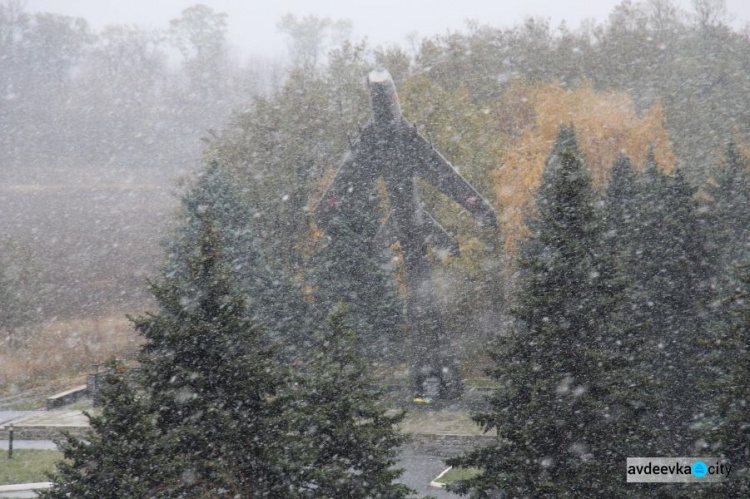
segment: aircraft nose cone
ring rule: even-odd
[[[370,83],[378,84],[379,83],[385,83],[392,79],[391,75],[386,69],[382,68],[376,68],[369,73],[369,79]]]
[[[378,68],[369,73],[367,82],[369,87],[371,104],[375,123],[391,126],[399,122],[401,115],[401,110],[394,83],[390,74],[386,69]]]

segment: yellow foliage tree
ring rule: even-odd
[[[490,173],[497,168],[500,155],[505,146],[504,137],[498,133],[499,125],[496,114],[488,107],[483,107],[476,104],[467,86],[460,86],[454,91],[447,91],[432,82],[423,73],[408,78],[399,93],[405,116],[417,126],[421,132],[434,142],[436,147],[460,172],[465,178],[485,196],[490,196],[492,192]]]
[[[510,86],[498,105],[499,120],[508,124],[502,130],[514,143],[503,152],[502,167],[493,172],[495,197],[502,208],[500,219],[505,237],[506,250],[513,251],[518,240],[528,234],[523,217],[533,209],[534,195],[539,185],[546,158],[552,147],[560,125],[574,124],[579,146],[591,169],[594,184],[600,186],[606,179],[609,171],[618,154],[629,155],[634,165],[642,165],[652,147],[659,167],[669,172],[674,166],[675,160],[663,122],[664,118],[663,109],[657,104],[639,117],[629,95],[619,92],[596,92],[588,82],[571,91],[556,84],[531,85],[524,82],[519,82]]]

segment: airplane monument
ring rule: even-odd
[[[388,71],[383,68],[371,71],[366,79],[373,115],[362,129],[359,137],[345,156],[337,173],[314,213],[318,226],[326,232],[335,216],[346,216],[347,207],[358,206],[362,199],[373,195],[377,177],[383,176],[390,205],[389,217],[374,237],[374,244],[388,246],[399,241],[404,260],[406,289],[406,305],[412,382],[416,391],[426,395],[448,399],[459,397],[463,387],[456,360],[444,323],[431,279],[427,250],[428,244],[436,244],[457,255],[459,245],[423,207],[420,201],[416,181],[418,177],[431,184],[477,217],[482,224],[497,227],[495,210],[402,115],[394,83]]]

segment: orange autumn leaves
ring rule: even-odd
[[[657,104],[640,117],[636,114],[633,102],[627,94],[616,92],[597,92],[587,83],[574,90],[567,90],[557,85],[541,85],[531,86],[520,83],[511,87],[500,100],[498,109],[502,126],[501,132],[513,140],[500,159],[501,167],[492,172],[494,190],[500,209],[500,222],[504,233],[507,250],[513,251],[518,240],[528,234],[523,215],[533,213],[534,196],[540,182],[546,159],[552,147],[560,125],[572,123],[575,128],[579,147],[590,167],[595,185],[599,186],[607,180],[608,172],[619,153],[629,156],[637,168],[645,162],[650,146],[661,169],[668,171],[674,167],[675,158],[670,146],[668,134],[663,126],[663,109]]]

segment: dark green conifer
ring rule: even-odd
[[[522,245],[518,264],[521,270],[518,305],[514,312],[515,326],[508,336],[499,337],[492,353],[495,366],[489,374],[501,384],[490,399],[490,409],[473,417],[485,431],[497,430],[497,443],[448,461],[449,465],[480,468],[483,474],[451,486],[456,491],[484,498],[501,491],[510,496],[589,496],[622,492],[621,480],[613,480],[612,476],[621,475],[624,458],[644,440],[637,434],[642,409],[630,383],[620,377],[626,369],[608,321],[618,296],[611,264],[601,246],[601,225],[596,211],[589,172],[578,151],[572,128],[562,128],[547,163],[537,196],[535,217],[528,222],[533,234]]]
[[[303,445],[301,451],[313,459],[301,474],[301,482],[307,487],[302,495],[309,498],[368,497],[399,498],[408,496],[410,490],[404,485],[393,482],[403,471],[395,468],[399,447],[407,440],[395,426],[403,420],[404,412],[389,413],[387,406],[380,401],[382,390],[375,388],[368,365],[355,351],[355,333],[347,325],[345,307],[340,307],[328,317],[328,327],[320,332],[316,352],[308,366],[309,376],[302,381],[298,402],[299,428]]]
[[[99,393],[102,409],[101,415],[94,416],[88,415],[91,428],[82,439],[64,432],[64,437],[58,443],[66,459],[58,462],[55,473],[50,476],[53,485],[51,489],[40,493],[40,497],[51,499],[65,499],[73,497],[83,499],[120,499],[138,497],[153,497],[172,486],[178,485],[180,476],[178,463],[173,457],[166,438],[157,426],[149,405],[135,389],[126,370],[113,361],[107,364],[112,371],[102,381]]]
[[[743,157],[735,144],[729,143],[725,158],[712,183],[707,186],[706,190],[713,202],[709,204],[706,217],[709,223],[715,267],[713,272],[716,278],[717,293],[721,296],[726,296],[737,284],[731,280],[736,276],[735,268],[741,261],[746,261],[750,248],[750,161]]]
[[[721,485],[712,488],[711,493],[728,497],[743,497],[750,494],[750,470],[746,464],[750,458],[750,402],[747,395],[750,384],[750,267],[750,253],[748,243],[748,162],[741,157],[735,145],[730,143],[723,167],[716,176],[716,183],[707,189],[713,200],[707,213],[716,255],[715,267],[716,287],[719,298],[711,301],[709,329],[701,345],[709,351],[704,360],[705,376],[700,384],[703,401],[704,416],[696,426],[696,436],[705,447],[704,454],[722,456],[733,466],[731,478]]]
[[[637,183],[635,232],[631,242],[631,259],[623,261],[629,284],[627,295],[632,323],[643,329],[641,349],[652,352],[650,372],[655,386],[660,386],[658,404],[653,407],[650,424],[660,429],[662,435],[657,445],[662,455],[692,455],[694,442],[689,429],[700,408],[696,387],[701,375],[701,356],[706,352],[699,345],[700,338],[705,330],[706,308],[710,295],[709,255],[703,226],[699,221],[696,202],[693,197],[695,192],[679,171],[669,175],[659,170],[651,154]]]
[[[748,392],[750,385],[750,263],[737,269],[737,287],[725,301],[730,311],[731,321],[725,329],[714,336],[710,345],[713,349],[705,385],[705,393],[716,402],[709,409],[707,420],[700,425],[700,436],[704,437],[706,448],[704,453],[726,459],[732,466],[732,471],[729,478],[723,483],[713,488],[711,492],[722,497],[750,497],[750,402]]]
[[[232,277],[224,256],[221,237],[214,224],[214,210],[209,206],[193,214],[200,222],[200,236],[197,249],[189,254],[185,263],[186,273],[180,277],[166,274],[150,286],[160,311],[134,320],[136,328],[146,339],[140,357],[144,385],[155,410],[158,428],[174,440],[174,456],[189,463],[183,470],[184,488],[205,493],[229,492],[257,497],[284,496],[293,477],[286,473],[284,467],[288,443],[283,393],[289,381],[277,360],[277,355],[260,328],[251,321],[244,298]]]
[[[265,255],[261,246],[254,214],[229,176],[218,163],[212,162],[201,174],[182,199],[180,214],[180,225],[173,237],[166,241],[167,259],[163,271],[177,279],[185,279],[189,271],[185,264],[187,258],[198,250],[202,227],[201,213],[211,209],[213,224],[221,241],[223,258],[247,304],[247,310],[253,315],[252,320],[266,327],[270,338],[282,345],[280,351],[285,359],[294,358],[304,352],[311,339],[312,319],[298,283],[283,268],[278,261]]]
[[[112,395],[104,397],[105,413],[100,420],[92,419],[93,430],[88,443],[70,438],[65,449],[74,464],[62,464],[51,497],[137,497],[404,497],[409,489],[393,482],[401,473],[394,468],[398,448],[404,439],[394,427],[404,416],[388,414],[368,374],[368,367],[354,354],[353,333],[344,326],[344,315],[334,315],[315,352],[308,371],[295,392],[290,364],[280,360],[277,344],[270,339],[247,306],[247,283],[233,277],[252,275],[240,265],[252,265],[236,248],[225,249],[224,241],[245,246],[240,233],[227,236],[222,232],[237,227],[221,204],[226,198],[205,188],[221,185],[203,180],[184,200],[185,217],[166,265],[150,287],[159,311],[132,320],[144,339],[139,358],[141,391],[137,393],[125,383],[118,384]]]
[[[612,167],[606,191],[604,207],[604,218],[603,235],[606,245],[617,260],[632,262],[634,257],[632,253],[633,246],[632,242],[637,235],[637,177],[627,156],[619,155]]]

